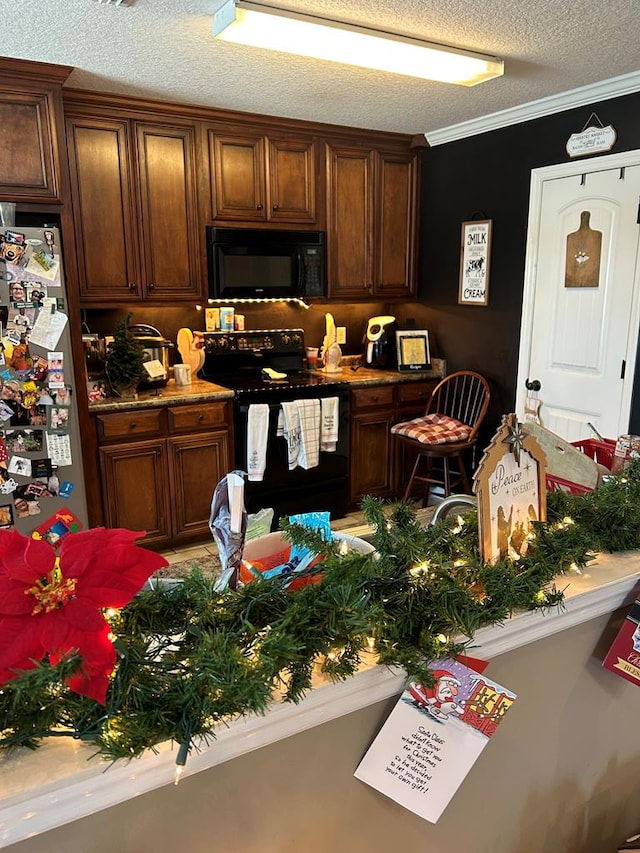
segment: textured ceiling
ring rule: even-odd
[[[0,49],[2,55],[75,66],[68,86],[354,126],[411,133],[427,133],[583,86],[638,71],[640,24],[637,0],[609,0],[606,4],[577,0],[567,4],[552,0],[346,0],[268,0],[273,5],[495,54],[505,60],[505,77],[469,88],[429,82],[218,42],[211,37],[211,16],[224,0],[124,0],[120,7],[91,0],[0,0],[0,15],[3,22]]]

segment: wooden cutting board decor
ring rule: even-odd
[[[565,278],[565,287],[599,287],[602,237],[602,232],[590,228],[590,211],[582,211],[579,230],[567,235]]]
[[[596,462],[556,434],[534,422],[527,422],[524,426],[526,431],[534,436],[546,455],[546,469],[548,474],[594,489],[598,484],[600,471]]]

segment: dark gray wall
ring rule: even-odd
[[[420,300],[426,309],[430,328],[451,369],[476,368],[485,374],[492,384],[493,399],[486,425],[486,435],[491,435],[504,412],[513,411],[515,400],[531,169],[570,161],[564,147],[571,133],[580,132],[594,111],[605,126],[612,124],[617,132],[617,140],[610,154],[640,148],[640,94],[633,94],[545,117],[428,149],[424,151],[421,208]],[[475,217],[493,219],[493,234],[488,307],[457,305],[461,222]],[[640,373],[637,369],[633,408],[630,428],[632,432],[640,432]],[[579,158],[588,167],[590,158]]]

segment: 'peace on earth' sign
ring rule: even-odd
[[[490,564],[506,558],[517,558],[526,552],[528,535],[532,522],[546,520],[546,486],[545,482],[546,460],[544,452],[535,438],[527,432],[526,426],[519,423],[515,414],[503,415],[502,424],[489,445],[479,465],[474,477],[478,501],[478,510],[480,545],[483,560]]]

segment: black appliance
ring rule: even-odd
[[[325,233],[239,228],[229,228],[209,226],[207,230],[207,244],[209,287],[209,297],[214,299],[253,298],[291,298],[320,297],[326,295],[325,274]]]
[[[390,315],[380,315],[369,319],[363,342],[365,346],[364,359],[364,365],[369,368],[388,369],[393,369],[397,366],[396,337],[397,323],[395,317]]]
[[[311,374],[303,369],[305,350],[303,329],[283,329],[235,332],[205,333],[205,360],[200,376],[204,379],[234,390],[234,422],[235,452],[234,467],[247,471],[247,419],[249,406],[255,403],[267,403],[270,408],[265,474],[261,482],[250,481],[245,484],[245,501],[248,512],[255,512],[264,507],[273,507],[275,528],[280,517],[307,511],[329,511],[333,519],[346,515],[348,506],[349,428],[349,390],[347,385],[320,374]],[[292,472],[288,470],[286,441],[276,434],[280,404],[285,401],[338,396],[339,404],[339,428],[336,452],[320,452],[319,466],[307,470],[297,467]],[[268,379],[262,371],[266,366],[286,375],[286,379]]]

